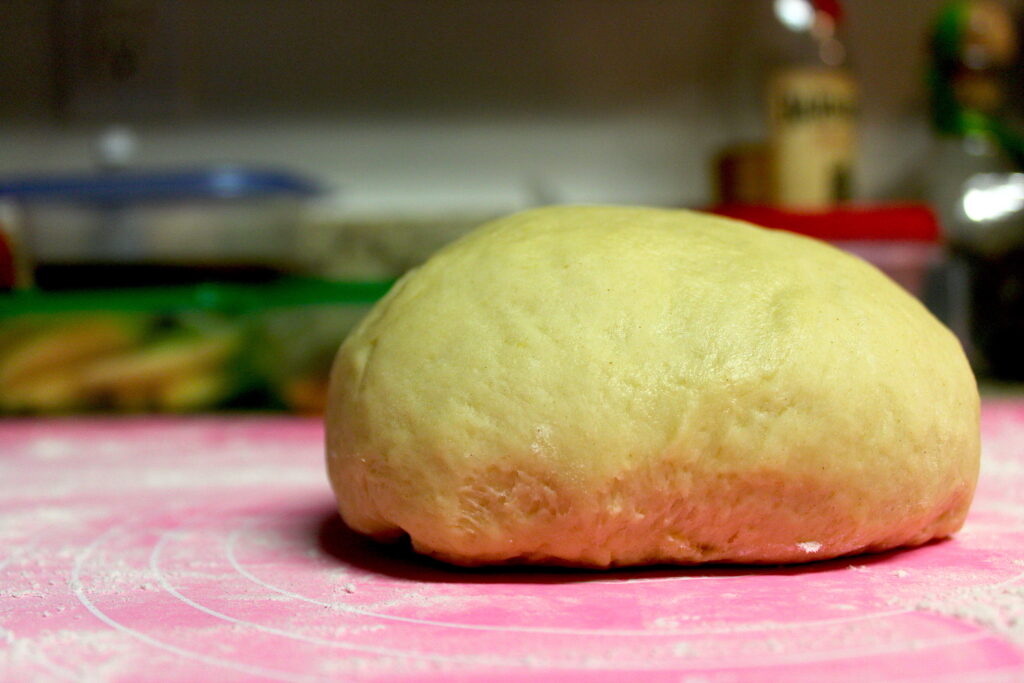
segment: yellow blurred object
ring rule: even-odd
[[[54,318],[35,316],[5,321],[0,334],[0,410],[8,412],[66,412],[107,407],[131,411],[154,409],[180,411],[210,407],[230,394],[235,385],[227,368],[242,347],[242,334],[234,326],[205,331],[178,332],[173,338],[147,342],[150,318],[145,316],[98,314],[84,315]]]
[[[214,402],[226,394],[228,385],[220,368],[240,349],[240,335],[232,330],[214,332],[212,336],[168,341],[99,360],[83,372],[83,388],[91,403],[110,406],[124,410],[142,410],[154,408],[186,410],[211,405],[206,400],[211,397]]]
[[[371,303],[388,291],[392,281],[335,281],[297,277],[256,284],[204,282],[193,285],[92,290],[29,290],[0,294],[0,414],[66,413],[87,411],[188,412],[211,410],[287,409],[307,414],[323,412],[329,368],[338,344],[363,316]]]
[[[59,323],[43,322],[34,324],[32,320],[23,321],[21,328],[13,330],[7,344],[0,348],[0,393],[5,387],[24,381],[38,373],[44,373],[52,369],[72,367],[84,361],[127,349],[137,344],[143,331],[141,326],[124,316],[94,315],[64,321]]]
[[[323,414],[326,408],[328,388],[327,374],[322,374],[314,376],[298,377],[286,383],[282,391],[283,399],[290,409],[301,414],[318,415]]]
[[[214,370],[208,370],[176,378],[171,382],[163,386],[162,390],[156,398],[155,407],[168,412],[185,412],[215,405],[231,393],[234,387],[233,380],[227,372]]]
[[[79,368],[65,367],[63,368],[43,371],[14,383],[3,385],[0,389],[0,407],[5,411],[20,413],[25,412],[41,412],[48,413],[72,411],[82,408],[86,401],[82,390]]]
[[[83,371],[92,362],[129,349],[141,342],[145,327],[125,316],[107,315],[91,315],[55,322],[49,319],[29,317],[23,320],[5,322],[4,332],[0,336],[0,409],[13,412],[52,412],[78,409],[89,402],[83,379]]]

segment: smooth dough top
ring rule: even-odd
[[[543,208],[493,221],[446,248],[400,280],[342,345],[332,372],[327,421],[328,468],[342,515],[352,529],[384,539],[408,534],[417,550],[460,564],[531,562],[600,566],[677,562],[794,562],[920,543],[959,530],[973,495],[979,460],[978,395],[975,380],[956,338],[915,299],[867,263],[815,240],[689,211],[597,206]]]

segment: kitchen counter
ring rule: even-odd
[[[966,527],[955,538],[916,549],[788,567],[700,567],[601,572],[525,569],[466,570],[447,567],[397,547],[380,547],[348,532],[336,517],[322,462],[322,426],[318,420],[291,418],[211,418],[8,420],[0,423],[0,680],[270,680],[621,681],[632,675],[650,681],[820,680],[1010,681],[1024,678],[1024,398],[988,397],[983,410],[984,462],[979,492]]]

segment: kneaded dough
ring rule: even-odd
[[[344,343],[333,366],[326,423],[329,473],[343,519],[352,529],[386,541],[407,534],[416,550],[456,564],[539,563],[601,567],[661,563],[790,563],[920,544],[960,529],[975,489],[979,463],[979,403],[976,382],[957,340],[921,304],[871,265],[818,241],[695,212],[623,207],[557,207],[527,211],[488,224],[444,249],[401,279]]]

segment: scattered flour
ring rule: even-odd
[[[197,463],[210,445],[197,436],[172,444],[150,443],[152,453],[138,454],[138,443],[93,443],[94,456],[105,460],[77,466],[81,444],[59,439],[40,439],[33,444],[34,467],[45,467],[46,476],[17,482],[0,474],[0,493],[31,501],[32,505],[0,515],[0,540],[10,548],[23,546],[20,554],[6,558],[10,609],[31,610],[50,620],[40,628],[59,627],[57,615],[68,609],[69,630],[42,630],[29,642],[0,627],[0,672],[18,656],[34,663],[51,652],[63,660],[101,662],[93,673],[97,679],[129,678],[150,655],[124,636],[101,628],[83,616],[81,607],[39,602],[37,598],[64,592],[66,568],[82,548],[76,539],[105,527],[114,500],[130,511],[139,502],[167,494],[201,500],[219,489],[229,492],[268,481],[301,487],[323,484],[320,468],[294,468],[263,455],[281,447],[280,441],[259,445],[252,439],[235,438],[223,441],[223,461]],[[888,623],[857,620],[855,604],[834,603],[839,622],[801,631],[787,622],[737,622],[660,605],[646,621],[648,629],[693,632],[693,637],[659,633],[666,655],[693,660],[714,660],[746,656],[770,658],[799,651],[822,657],[837,643],[885,652],[903,632]],[[928,579],[930,572],[851,564],[848,569],[868,576],[845,576],[848,582],[874,586],[876,581],[905,594],[899,606],[939,613],[978,624],[1024,645],[1024,585],[1007,584],[946,590],[921,598],[917,580],[899,583],[887,577]],[[339,569],[325,561],[324,573],[332,578],[337,591],[355,596],[336,600],[368,610],[456,622],[475,605],[473,595],[448,594],[437,586],[408,581],[386,590],[354,568]],[[148,604],[164,596],[148,567],[119,544],[109,544],[95,552],[81,579],[86,591],[119,605]],[[537,636],[537,648],[472,659],[472,667],[517,665],[544,670],[552,664],[600,669],[612,662],[640,663],[635,643],[632,650],[611,647],[596,654],[589,644],[562,651],[550,637]],[[318,675],[393,675],[399,666],[405,675],[436,670],[457,672],[451,662],[413,660],[405,661],[347,653],[318,660]],[[297,627],[324,638],[342,638],[382,632],[366,640],[385,640],[408,626],[379,623],[353,623],[327,614],[319,627],[296,621]],[[222,562],[182,556],[168,568],[177,582],[214,583],[234,576],[220,571]],[[520,620],[551,607],[546,600],[525,590],[523,595],[508,594],[506,608]],[[993,469],[990,455],[989,474],[1002,472],[1019,482],[1024,470],[1020,447],[1014,446]],[[240,624],[220,624],[208,632],[244,643],[251,630]],[[251,595],[241,590],[220,597],[227,600],[291,602],[287,595]],[[25,542],[34,537],[51,539],[45,554],[25,551]],[[994,533],[1004,527],[981,516],[979,532]],[[796,546],[809,555],[822,549],[820,542],[807,541]],[[135,463],[142,456],[153,465],[141,478]],[[233,656],[234,640],[216,646],[225,657]],[[542,452],[548,433],[538,428],[535,441]],[[696,675],[679,679],[696,682],[720,677]],[[744,597],[737,593],[717,593],[721,599]],[[37,570],[33,563],[38,555],[47,561]],[[310,557],[327,557],[317,548],[312,548]],[[1005,504],[1019,510],[1024,509],[1016,499]],[[46,464],[39,461],[66,458],[64,462]],[[1024,567],[1024,559],[1003,561]],[[850,599],[844,593],[822,599]],[[121,495],[137,486],[127,502]]]
[[[29,453],[37,458],[44,460],[55,460],[64,458],[77,452],[76,446],[71,440],[55,438],[39,438],[27,449]]]
[[[693,624],[701,619],[700,615],[691,614],[685,615],[677,615],[654,618],[650,622],[648,627],[658,631],[663,630],[679,630],[683,628],[691,627]]]
[[[990,586],[977,586],[954,589],[940,598],[929,598],[912,602],[909,606],[913,608],[953,617],[975,623],[1005,636],[1018,643],[1024,643],[1024,585],[1016,584]]]

